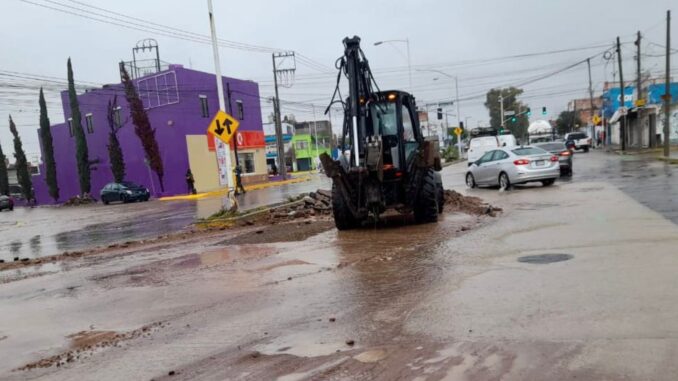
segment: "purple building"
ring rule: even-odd
[[[145,154],[140,141],[135,132],[122,84],[107,85],[99,89],[89,90],[78,96],[82,119],[82,125],[87,141],[91,166],[91,192],[97,199],[100,189],[113,180],[107,148],[110,129],[107,119],[107,105],[116,95],[118,107],[113,118],[121,127],[118,134],[126,166],[126,180],[146,186],[155,197],[188,193],[185,174],[189,167],[194,175],[196,188],[199,192],[213,190],[221,187],[213,138],[207,135],[206,130],[218,107],[217,89],[215,75],[184,68],[180,65],[169,65],[169,69],[133,80],[146,109],[159,146],[164,166],[164,193],[155,173],[145,164]],[[241,121],[237,138],[239,162],[244,171],[243,183],[267,181],[264,134],[262,124],[258,83],[223,77],[224,89],[230,88],[230,105],[233,116]],[[70,124],[71,113],[67,91],[62,91],[61,98],[66,121],[52,126],[58,185],[60,190],[60,202],[80,193],[75,153],[76,144]],[[37,203],[52,203],[44,178],[44,167],[41,174],[33,178]],[[232,163],[237,162],[232,148]]]

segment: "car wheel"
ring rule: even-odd
[[[541,181],[542,185],[545,187],[547,187],[553,185],[555,183],[555,179],[547,179],[549,180],[545,180]]]
[[[589,147],[587,146],[585,147],[584,148],[584,152],[587,153],[589,152]]]
[[[511,186],[511,184],[510,180],[508,176],[505,172],[501,172],[499,176],[499,184],[500,190],[510,190]]]
[[[122,195],[121,198],[122,203],[127,203],[128,201],[128,197],[126,195]]]
[[[472,173],[467,173],[466,178],[466,184],[468,188],[472,189],[477,187],[474,177]]]
[[[102,196],[101,199],[103,203],[103,204],[107,205],[109,204],[109,200]]]

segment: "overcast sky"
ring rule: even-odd
[[[343,1],[261,0],[235,1],[213,0],[219,39],[282,50],[293,50],[301,55],[296,64],[296,77],[291,87],[282,89],[280,95],[283,105],[283,114],[294,114],[298,120],[312,120],[314,105],[319,119],[333,92],[335,77],[334,62],[343,52],[341,41],[345,36],[359,35],[380,88],[409,89],[406,43],[396,42],[374,46],[375,41],[409,39],[412,70],[412,91],[420,105],[454,97],[454,81],[440,74],[424,71],[434,69],[458,78],[461,115],[472,126],[489,121],[483,94],[491,88],[519,84],[547,75],[591,56],[593,85],[599,95],[605,80],[612,80],[614,65],[602,57],[602,53],[610,48],[618,35],[622,37],[625,80],[635,80],[635,34],[639,29],[643,35],[643,69],[656,76],[664,71],[663,49],[656,44],[665,45],[665,11],[676,7],[676,0],[630,1],[539,0],[399,1]],[[5,154],[12,158],[13,149],[6,116],[11,113],[17,124],[28,155],[38,155],[38,87],[44,85],[52,124],[64,121],[58,94],[65,86],[67,57],[72,57],[76,82],[91,86],[119,81],[117,62],[131,59],[131,49],[138,40],[151,37],[159,41],[161,60],[213,73],[213,59],[210,45],[196,41],[209,32],[206,1],[196,0],[119,0],[114,2],[101,0],[2,0],[0,30],[0,141]],[[531,106],[534,119],[541,118],[540,108],[546,106],[551,119],[566,108],[568,100],[587,96],[588,76],[585,64],[524,86],[523,100]],[[267,97],[273,94],[270,50],[259,51],[221,47],[223,75],[259,81],[262,96]],[[567,52],[532,55],[520,58],[502,58],[529,53],[545,53],[560,50]],[[674,21],[672,39],[678,48],[678,22]],[[271,112],[271,104],[262,100],[262,112],[265,116]],[[333,115],[333,124],[340,124],[339,115]],[[674,66],[678,67],[677,55],[673,55]],[[108,11],[137,18],[131,19]]]

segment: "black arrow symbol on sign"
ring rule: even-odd
[[[226,119],[225,122],[226,127],[229,135],[233,134],[232,133],[231,129],[232,121],[230,119]]]
[[[217,135],[221,136],[225,130],[221,126],[221,124],[219,120],[217,118],[216,123],[217,126],[214,131]]]

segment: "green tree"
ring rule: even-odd
[[[120,182],[124,181],[126,171],[123,154],[117,135],[117,133],[122,126],[115,118],[115,110],[117,107],[117,94],[112,101],[110,99],[107,106],[107,118],[109,126],[109,138],[107,148],[108,148],[109,158],[111,169],[115,182],[121,183]]]
[[[563,135],[569,132],[576,130],[578,126],[584,125],[574,111],[562,111],[559,115],[556,121],[556,127],[558,135]]]
[[[9,195],[9,183],[8,176],[7,161],[6,157],[3,152],[1,144],[0,145],[0,195]]]
[[[78,170],[80,189],[82,195],[90,193],[91,189],[90,176],[90,167],[87,142],[81,121],[81,115],[75,87],[71,60],[69,57],[67,62],[68,80],[68,92],[71,111],[71,125],[76,143],[76,161]]]
[[[122,77],[125,90],[125,95],[129,105],[132,121],[135,127],[135,132],[141,142],[151,169],[155,172],[159,180],[162,192],[164,190],[164,186],[163,182],[164,172],[163,164],[158,144],[155,135],[155,131],[151,126],[150,121],[135,87],[128,73],[123,67]]]
[[[10,114],[9,121],[10,130],[14,138],[15,164],[18,182],[21,187],[23,197],[27,200],[33,200],[33,189],[31,177],[29,170],[29,165],[22,147],[22,143],[15,125]]]
[[[504,127],[517,137],[522,138],[526,136],[527,128],[529,124],[529,118],[526,114],[527,106],[517,99],[523,93],[523,89],[512,87],[507,88],[492,89],[487,93],[485,105],[489,112],[490,120],[490,126],[498,130],[502,126],[501,117],[500,95],[503,96],[504,111],[514,111],[516,115],[514,122],[509,116],[505,116],[505,120]]]
[[[42,87],[41,86],[39,95],[40,117],[40,126],[39,133],[41,138],[42,146],[43,158],[45,169],[45,181],[48,187],[48,191],[51,197],[57,202],[59,198],[59,191],[56,174],[56,166],[54,157],[53,142],[51,131],[50,121],[48,115],[46,104]]]

